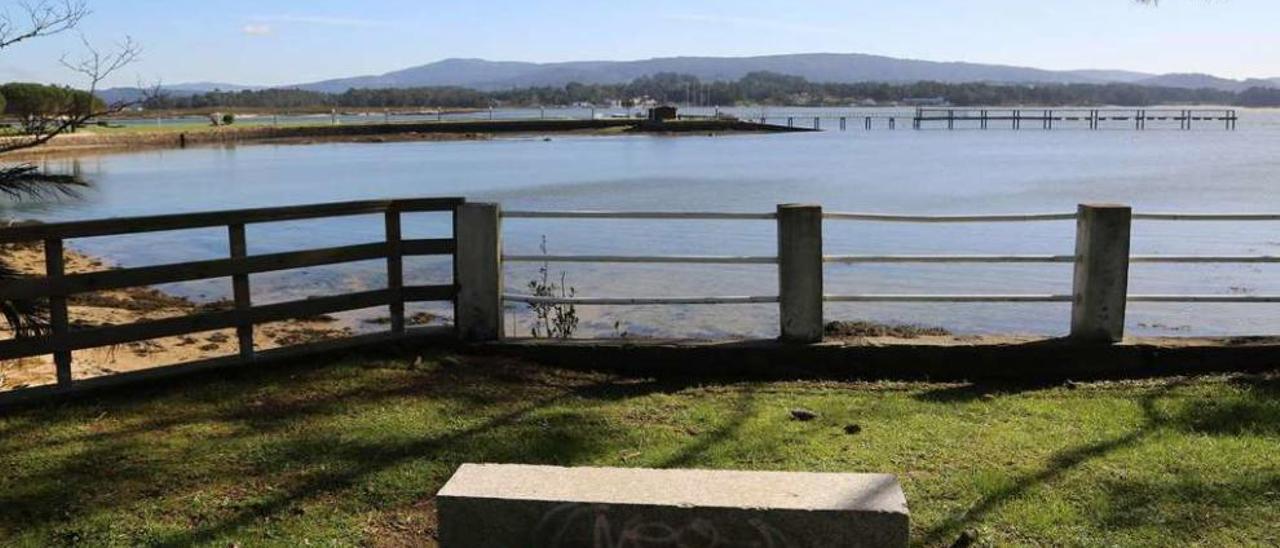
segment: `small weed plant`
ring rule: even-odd
[[[535,338],[570,339],[579,326],[579,318],[573,304],[543,302],[528,304],[535,317],[531,330],[531,336]],[[544,261],[538,271],[537,277],[528,283],[528,288],[533,297],[560,298],[572,298],[576,293],[575,288],[567,284],[567,274],[563,271],[559,272],[558,283],[551,274],[548,262]],[[545,257],[548,253],[547,240],[545,235],[541,238],[540,251]]]

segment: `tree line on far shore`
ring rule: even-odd
[[[42,117],[64,113],[94,112],[105,108],[105,102],[86,91],[65,87],[32,83],[7,83],[0,86],[0,110],[5,116],[16,120],[25,125],[33,124]]]
[[[255,108],[294,109],[323,107],[340,108],[468,108],[622,104],[627,107],[644,98],[661,103],[699,104],[709,106],[778,105],[809,106],[845,106],[853,104],[900,104],[921,99],[940,99],[957,106],[1064,105],[1109,105],[1148,106],[1164,104],[1206,104],[1252,106],[1280,106],[1280,88],[1256,88],[1235,92],[1207,88],[1195,89],[1118,84],[1003,84],[920,82],[904,84],[892,83],[815,83],[801,77],[756,71],[736,81],[703,82],[691,75],[663,73],[642,77],[625,84],[592,84],[570,83],[564,86],[533,87],[493,91],[446,86],[385,89],[351,89],[340,94],[292,89],[217,91],[187,96],[158,96],[143,105],[150,109]]]
[[[1148,106],[1167,104],[1203,104],[1267,107],[1280,106],[1280,89],[1259,87],[1236,92],[1206,88],[1195,89],[1117,84],[1003,84],[920,82],[906,84],[884,83],[813,83],[801,77],[756,71],[736,81],[703,82],[691,75],[664,73],[639,78],[625,84],[579,84],[486,91],[450,86],[379,89],[351,89],[341,94],[282,88],[234,91],[215,91],[184,96],[156,94],[141,104],[146,109],[216,109],[249,108],[292,110],[327,108],[357,109],[468,108],[588,105],[633,105],[639,101],[717,106],[773,105],[812,106],[845,106],[859,104],[904,104],[923,99],[961,106],[1012,106],[1016,105],[1071,106],[1107,105]],[[0,84],[0,109],[8,118],[20,121],[67,110],[71,105],[85,105],[86,109],[101,108],[102,101],[86,92],[63,87],[28,83]]]

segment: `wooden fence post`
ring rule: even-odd
[[[458,335],[461,339],[471,341],[487,341],[500,340],[503,336],[502,292],[503,286],[501,255],[501,243],[500,208],[496,203],[467,203],[459,206],[455,213],[455,235],[457,246],[455,257],[456,282],[458,289],[455,305],[455,321]]]
[[[50,331],[55,345],[53,356],[55,361],[57,386],[61,388],[69,388],[73,380],[72,373],[72,353],[65,349],[69,333],[69,318],[66,294],[55,294],[49,298]],[[65,274],[63,240],[59,238],[48,238],[44,242],[46,265],[46,277],[51,287],[60,287]]]
[[[385,213],[385,236],[387,244],[387,283],[391,296],[389,305],[390,327],[392,333],[401,334],[405,332],[405,304],[403,288],[403,251],[401,221],[401,212],[398,206],[392,204]]]
[[[254,327],[248,316],[252,307],[249,274],[237,274],[232,277],[234,305],[241,317],[236,327],[240,357],[246,361],[254,359]],[[229,254],[232,259],[245,258],[247,254],[246,228],[244,223],[233,223],[228,225],[229,243]]]
[[[784,204],[777,206],[780,316],[781,337],[783,341],[803,343],[818,342],[823,339],[823,274],[822,207],[815,205]]]
[[[1131,207],[1120,205],[1082,205],[1078,206],[1076,256],[1074,277],[1071,337],[1082,341],[1110,343],[1123,339],[1129,274],[1131,223],[1132,213]]]

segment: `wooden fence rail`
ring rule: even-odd
[[[457,284],[406,286],[403,279],[403,256],[455,256],[457,238],[403,239],[400,231],[402,213],[454,212],[465,202],[463,198],[430,198],[422,199],[363,201],[30,225],[0,229],[0,243],[43,241],[46,258],[46,275],[16,280],[0,285],[0,300],[47,301],[49,308],[49,329],[42,335],[0,341],[0,361],[52,354],[55,363],[57,384],[0,393],[0,403],[46,393],[64,393],[103,384],[103,379],[75,380],[72,374],[72,351],[221,329],[237,329],[238,355],[197,364],[174,364],[203,366],[250,362],[258,358],[252,335],[257,324],[381,306],[388,307],[391,329],[380,340],[405,337],[405,302],[454,301]],[[68,316],[68,297],[91,292],[228,277],[232,280],[234,309],[127,324],[72,330]],[[228,231],[228,258],[73,274],[64,272],[64,240],[75,238],[155,232],[225,226]],[[250,274],[379,259],[386,259],[387,288],[263,305],[251,303]],[[249,256],[245,225],[380,213],[385,217],[385,240],[380,242]],[[302,354],[334,348],[334,341],[271,350],[270,354]],[[167,367],[111,377],[163,376]],[[370,337],[351,337],[351,342],[367,342]]]
[[[1110,343],[1123,338],[1126,303],[1278,303],[1280,295],[1134,295],[1127,290],[1131,263],[1184,264],[1280,264],[1280,257],[1265,255],[1131,255],[1130,249],[1132,221],[1280,221],[1280,213],[1134,213],[1127,205],[1080,204],[1075,212],[986,215],[893,215],[876,213],[824,212],[819,205],[782,204],[773,212],[730,212],[502,211],[498,204],[467,203],[461,198],[365,201],[22,226],[0,229],[0,243],[43,241],[47,275],[0,283],[0,299],[48,302],[50,329],[42,335],[0,341],[0,361],[52,354],[58,381],[51,385],[0,393],[0,404],[203,369],[423,336],[423,329],[406,330],[405,302],[453,301],[455,325],[446,335],[466,341],[494,341],[503,338],[504,303],[616,306],[667,305],[778,304],[781,339],[793,342],[815,342],[823,339],[823,303],[1071,303],[1071,336],[1079,342]],[[502,228],[503,219],[640,219],[660,221],[769,221],[777,227],[777,254],[770,256],[689,255],[503,255]],[[737,296],[596,296],[550,297],[504,293],[503,262],[706,264],[766,265],[778,268],[778,294]],[[1076,248],[1074,254],[1012,255],[832,255],[823,253],[823,222],[1008,223],[1076,221]],[[1074,270],[1071,292],[1056,294],[827,294],[823,288],[824,265],[874,263],[1025,263],[1072,264]],[[231,278],[234,308],[129,324],[72,329],[68,317],[68,299],[84,293],[216,278]],[[225,226],[227,233],[227,258],[83,273],[66,273],[63,247],[66,239]],[[236,330],[239,350],[237,355],[87,379],[72,376],[73,351],[222,329]],[[263,305],[252,303],[249,276],[260,273],[371,260],[386,260],[386,288]],[[383,241],[352,245],[249,255],[246,225],[355,215],[382,215]],[[260,351],[254,347],[254,329],[258,324],[373,307],[387,307],[391,325],[388,332]],[[453,264],[453,283],[436,285],[404,285],[404,256],[450,256]],[[418,212],[449,212],[454,226],[450,238],[404,239],[402,232],[402,214]]]

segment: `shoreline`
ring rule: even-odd
[[[372,123],[368,124],[288,126],[210,127],[198,129],[166,129],[126,132],[101,132],[89,127],[76,133],[59,135],[43,146],[6,155],[6,159],[20,160],[58,156],[155,149],[180,149],[189,147],[245,143],[268,144],[308,144],[338,142],[382,143],[391,142],[487,140],[500,136],[541,136],[559,134],[604,136],[638,134],[663,135],[765,133],[795,133],[815,130],[733,120],[687,120],[656,123],[638,119],[612,119],[586,120],[567,119],[563,120],[521,120]]]
[[[1132,361],[1157,351],[1192,354],[1218,350],[1242,355],[1280,345],[1280,336],[1127,337],[1122,344],[1102,347],[1064,345],[1065,339],[1039,335],[954,333],[939,327],[859,321],[832,321],[827,324],[825,341],[810,345],[785,345],[770,339],[679,339],[626,335],[614,338],[535,339],[514,334],[505,341],[479,347],[483,352],[568,362],[601,360],[653,373],[666,371],[643,363],[680,361],[742,363],[746,358],[736,354],[760,350],[773,357],[762,361],[802,359],[834,367],[847,361],[847,352],[869,359],[884,356],[906,356],[928,362],[952,355],[973,361],[974,356],[1008,355],[1012,361],[1049,352],[1085,356],[1095,352]],[[78,380],[119,374],[235,355],[239,351],[235,329],[229,328],[75,351],[73,376]],[[119,325],[227,310],[235,305],[227,299],[201,303],[148,286],[75,295],[68,299],[72,330]],[[254,348],[259,351],[354,337],[389,322],[382,316],[357,320],[324,315],[260,324],[254,331]],[[55,367],[51,354],[0,362],[0,393],[56,383]],[[43,274],[45,258],[42,243],[0,245],[6,263],[29,276]],[[65,252],[67,273],[95,272],[115,268],[103,259],[67,248]],[[438,317],[426,311],[408,317],[410,327],[438,324]],[[0,340],[12,338],[12,329],[0,322]],[[998,368],[997,375],[1016,375],[1016,366]],[[953,369],[935,364],[936,372]],[[1085,367],[1076,373],[1094,371]]]
[[[236,354],[239,350],[234,328],[201,333],[160,338],[75,352],[73,373],[78,380]],[[72,329],[125,324],[231,309],[235,305],[227,300],[199,303],[148,286],[75,295],[69,299],[69,313]],[[255,349],[262,350],[357,335],[357,329],[334,317],[326,315],[264,324],[254,332]],[[0,360],[0,392],[55,383],[56,377],[52,355],[44,355],[13,360]],[[44,272],[44,251],[41,243],[0,245],[6,263],[24,274],[38,275]],[[102,259],[67,248],[65,255],[67,273],[77,273],[107,270],[113,268]],[[0,324],[0,339],[9,339],[14,334],[7,324]]]

